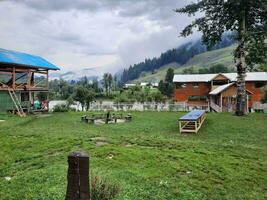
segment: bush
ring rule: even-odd
[[[65,104],[59,104],[61,105],[56,105],[53,110],[53,112],[68,112],[70,110],[68,106]]]
[[[91,178],[91,200],[109,200],[114,199],[117,194],[119,191],[118,185],[109,183],[104,179],[100,178],[99,176],[96,176]]]
[[[267,87],[266,85],[263,89],[263,92],[262,103],[267,103]]]
[[[206,96],[189,96],[189,98],[188,99],[192,101],[196,101],[207,100],[208,97]]]

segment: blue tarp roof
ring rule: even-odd
[[[23,67],[30,68],[38,68],[52,70],[60,70],[58,67],[49,62],[42,58],[41,57],[28,54],[15,51],[14,51],[3,49],[0,48],[0,63],[13,64],[23,65]],[[0,67],[1,69],[1,64]]]
[[[196,120],[200,118],[205,112],[205,110],[192,110],[192,111],[181,117],[179,120],[184,121],[182,120],[187,121]]]

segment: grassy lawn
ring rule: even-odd
[[[83,149],[90,153],[91,159],[91,172],[119,185],[120,191],[116,199],[125,200],[143,200],[202,199],[215,200],[224,199],[241,200],[267,199],[267,117],[262,114],[251,114],[245,117],[237,117],[230,114],[209,114],[198,135],[179,134],[176,121],[184,113],[166,112],[133,112],[133,122],[123,124],[95,125],[81,124],[80,119],[81,113],[68,113],[54,114],[48,117],[37,118],[33,117],[21,118],[14,116],[0,115],[0,119],[7,120],[0,123],[0,200],[46,200],[64,199],[66,190],[67,156],[70,152]],[[97,140],[105,140],[106,146],[96,146]],[[9,181],[4,177],[12,177]],[[108,158],[112,155],[112,159]]]

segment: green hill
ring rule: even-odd
[[[161,68],[154,72],[150,72],[142,73],[142,74],[139,78],[132,81],[132,82],[136,83],[145,82],[157,82],[163,79],[164,79],[167,69],[171,67],[172,68],[174,69],[175,73],[182,73],[183,69],[192,67],[196,70],[200,68],[206,67],[210,67],[216,64],[222,64],[231,69],[234,67],[234,62],[233,51],[235,47],[233,44],[232,46],[225,48],[224,48],[217,50],[209,51],[195,56],[189,60],[186,64],[182,65],[180,65],[176,63],[172,63],[162,66]]]

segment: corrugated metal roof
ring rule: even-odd
[[[141,82],[140,86],[147,86],[149,84],[146,82]]]
[[[190,82],[209,82],[213,79],[220,74],[177,74],[179,75],[174,75],[173,82],[179,82],[183,83]],[[265,72],[250,72],[246,73],[246,81],[267,81],[267,73]],[[220,73],[226,77],[231,81],[236,81],[237,73]]]
[[[209,93],[211,95],[216,95],[220,93],[226,89],[236,83],[227,83],[229,84],[222,85],[216,88]]]
[[[58,67],[49,62],[42,58],[41,57],[28,54],[15,51],[8,50],[4,49],[0,49],[0,63],[11,64],[23,65],[24,67],[31,68],[38,68],[52,70],[60,70]],[[1,69],[1,64],[0,67]]]
[[[187,82],[208,82],[216,76],[218,74],[177,74],[179,75],[174,75],[173,82],[184,82],[182,83]]]

